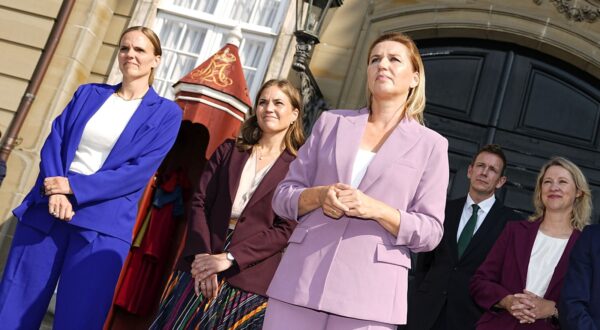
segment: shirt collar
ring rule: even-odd
[[[486,213],[488,213],[492,207],[496,200],[496,199],[494,194],[487,199],[486,199],[477,204],[480,208],[482,210]],[[466,202],[464,208],[467,209],[471,209],[471,205],[475,203],[468,193]]]

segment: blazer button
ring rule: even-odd
[[[447,295],[447,291],[445,290],[441,293],[445,296]]]
[[[453,271],[457,271],[458,269],[458,267],[454,267],[453,270]]]

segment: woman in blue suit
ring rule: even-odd
[[[181,120],[181,111],[176,104],[157,95],[151,86],[155,68],[160,63],[161,50],[159,38],[149,29],[140,26],[128,28],[121,36],[118,57],[119,68],[123,75],[123,82],[117,85],[89,84],[80,86],[63,112],[54,121],[49,135],[41,151],[40,172],[34,186],[21,205],[13,211],[18,223],[0,287],[0,324],[7,329],[38,329],[42,320],[58,282],[54,329],[101,329],[110,308],[115,286],[124,260],[128,252],[137,209],[137,202],[146,184],[174,142]]]

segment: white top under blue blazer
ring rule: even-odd
[[[113,93],[119,89],[120,85],[87,84],[79,87],[72,99],[65,109],[54,121],[49,135],[41,151],[40,172],[35,184],[20,206],[13,210],[14,215],[22,222],[48,233],[57,220],[48,213],[48,197],[43,195],[43,180],[47,177],[60,176],[67,177],[73,192],[70,198],[75,214],[70,224],[102,233],[130,242],[138,207],[138,201],[147,182],[175,141],[182,118],[182,111],[176,103],[161,97],[151,88],[146,93],[140,105],[131,118],[101,168],[93,174],[85,175],[68,171],[82,136],[83,131],[88,121]]]

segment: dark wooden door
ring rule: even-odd
[[[458,39],[439,40],[422,40],[418,42],[426,69],[427,99],[426,124],[446,137],[450,143],[449,150],[451,177],[448,195],[453,198],[465,195],[468,187],[466,169],[473,154],[486,143],[497,143],[503,146],[508,159],[507,174],[510,181],[498,195],[508,206],[530,213],[532,209],[531,197],[539,167],[552,156],[565,156],[582,168],[591,186],[594,202],[593,222],[599,222],[600,205],[600,81],[568,64],[534,51],[508,44],[485,41]]]

